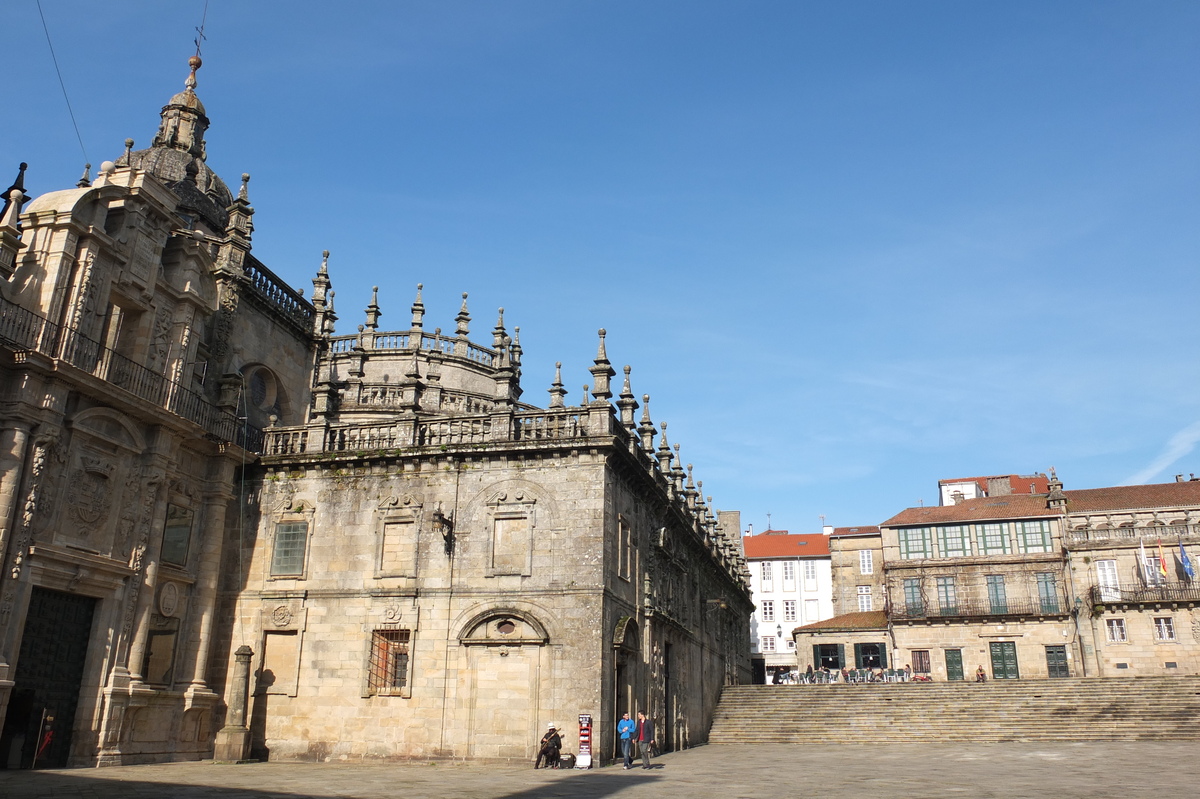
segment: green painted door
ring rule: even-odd
[[[951,681],[962,681],[964,678],[962,656],[962,649],[947,649],[945,653],[947,675],[947,679]]]
[[[1070,677],[1070,672],[1068,664],[1065,645],[1051,645],[1045,647],[1048,673],[1048,676],[1052,678],[1061,678]]]
[[[1015,642],[990,642],[990,651],[993,679],[1019,679],[1019,674]]]

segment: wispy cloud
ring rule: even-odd
[[[1171,437],[1163,451],[1143,469],[1125,480],[1123,484],[1141,484],[1149,482],[1169,466],[1191,452],[1200,441],[1200,420],[1181,430]]]

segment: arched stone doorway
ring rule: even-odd
[[[544,671],[549,665],[543,662],[549,638],[543,626],[534,617],[523,611],[508,608],[490,610],[475,617],[465,625],[459,640],[466,649],[466,685],[469,714],[466,756],[477,759],[533,759],[539,737],[540,700]]]

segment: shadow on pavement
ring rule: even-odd
[[[471,773],[457,768],[431,769],[396,768],[392,779],[382,780],[377,769],[366,782],[373,783],[355,788],[356,776],[342,768],[326,776],[314,771],[314,790],[274,790],[257,786],[270,781],[271,775],[248,770],[239,774],[240,766],[209,766],[215,769],[231,769],[218,776],[225,778],[226,785],[202,784],[218,780],[194,770],[200,764],[189,764],[191,781],[172,782],[167,774],[153,780],[97,776],[97,770],[0,771],[0,797],[7,799],[77,799],[197,799],[204,796],[219,799],[378,799],[399,796],[452,796],[460,793],[455,776]],[[598,770],[560,773],[538,784],[504,792],[503,783],[521,781],[520,772],[505,771],[490,782],[495,792],[488,792],[489,780],[484,780],[474,789],[461,792],[493,799],[539,799],[543,797],[570,797],[574,799],[604,799],[637,785],[649,785],[662,779],[659,775],[640,772],[636,775],[619,776],[606,769],[604,775]],[[414,781],[422,783],[425,790],[412,790]],[[657,763],[651,771],[664,768]]]

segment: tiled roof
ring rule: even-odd
[[[981,492],[987,492],[989,487],[989,481],[1007,478],[1011,490],[1018,493],[1047,493],[1049,489],[1048,483],[1049,479],[1047,475],[1040,473],[1031,475],[997,475],[938,480],[939,487],[955,484],[974,482]],[[1033,492],[1028,491],[1032,484]]]
[[[1003,496],[968,499],[954,505],[908,508],[884,522],[881,526],[894,527],[999,519],[1051,517],[1061,515],[1058,511],[1047,508],[1047,494],[1012,494]],[[1187,481],[1156,484],[1070,490],[1063,491],[1068,503],[1068,512],[1075,514],[1112,511],[1200,506],[1200,481]]]
[[[884,629],[887,625],[886,615],[885,611],[875,611],[857,612],[839,615],[825,620],[816,622],[796,628],[796,631]]]
[[[829,555],[828,538],[821,534],[809,534],[764,533],[752,536],[746,536],[742,538],[746,559],[764,559],[820,557]]]
[[[1049,517],[1061,515],[1057,510],[1047,508],[1047,496],[1043,494],[1013,494],[1003,496],[968,499],[954,505],[908,508],[884,522],[881,526],[893,527],[998,519]]]
[[[1123,509],[1145,509],[1200,505],[1200,481],[1188,481],[1157,484],[1125,486],[1065,491],[1068,501],[1068,512],[1073,513],[1100,512]]]
[[[878,535],[880,531],[878,526],[870,525],[862,525],[853,527],[835,527],[830,537],[850,537],[855,536]]]

